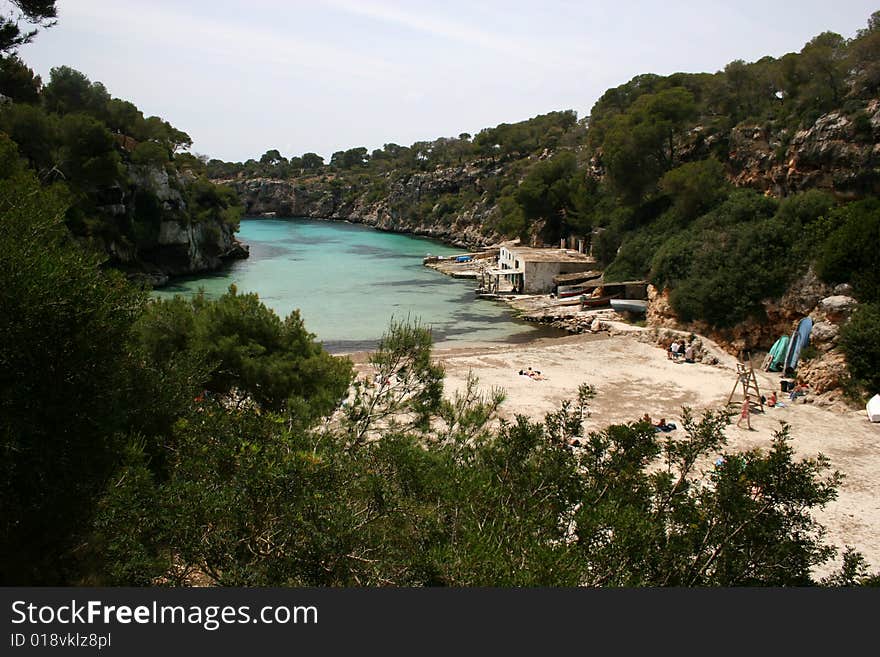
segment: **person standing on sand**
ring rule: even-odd
[[[741,409],[740,417],[736,425],[739,428],[741,428],[741,424],[743,420],[746,420],[748,430],[752,430],[750,422],[750,407],[748,397],[743,402]]]

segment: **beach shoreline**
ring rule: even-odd
[[[727,407],[732,413],[739,408],[726,403],[737,382],[736,359],[706,338],[700,338],[716,363],[686,363],[669,359],[664,349],[653,343],[650,330],[623,324],[613,326],[611,332],[575,334],[514,344],[490,343],[436,347],[432,357],[446,369],[444,393],[448,398],[464,389],[469,373],[478,377],[480,390],[504,389],[505,399],[499,410],[500,419],[513,420],[519,414],[540,421],[566,399],[575,399],[580,383],[592,384],[597,392],[584,425],[586,432],[602,430],[609,425],[637,421],[647,413],[656,422],[662,418],[679,426],[674,436],[682,437],[682,408],[687,407],[696,413]],[[814,515],[827,529],[827,542],[839,549],[838,557],[816,571],[817,577],[832,573],[840,564],[842,551],[850,545],[862,553],[873,571],[880,570],[880,497],[875,492],[875,482],[880,476],[880,425],[869,422],[865,410],[841,404],[827,405],[809,395],[792,401],[780,391],[779,374],[760,371],[759,362],[753,364],[761,393],[768,396],[774,389],[784,405],[751,414],[752,430],[728,425],[726,451],[767,450],[783,422],[788,425],[796,459],[826,455],[830,460],[830,472],[837,470],[844,474],[837,498]],[[348,354],[359,370],[368,366],[369,352]],[[519,375],[519,371],[529,367],[542,373],[542,381]],[[738,387],[732,399],[743,400]]]

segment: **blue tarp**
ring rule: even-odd
[[[456,262],[468,262],[472,260],[472,256],[459,256],[455,258]]]

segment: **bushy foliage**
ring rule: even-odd
[[[815,583],[809,573],[833,554],[811,512],[834,499],[839,477],[823,458],[795,461],[784,429],[769,450],[726,454],[707,472],[700,463],[724,450],[725,414],[708,413],[698,419],[684,411],[685,438],[661,438],[650,424],[634,423],[585,434],[582,424],[596,390],[583,385],[579,397],[536,423],[523,418],[491,428],[500,395],[482,396],[471,378],[464,393],[429,410],[430,423],[409,423],[406,402],[434,392],[436,373],[417,366],[428,358],[431,342],[419,327],[398,325],[376,353],[374,363],[382,377],[410,363],[422,374],[388,383],[366,383],[339,424],[331,423],[310,432],[291,430],[271,416],[243,409],[231,414],[211,403],[177,425],[167,477],[157,478],[139,461],[119,473],[102,506],[97,533],[106,546],[112,583],[187,582],[195,574],[224,585],[651,586],[807,585]]]
[[[659,190],[672,197],[674,210],[682,221],[689,223],[708,210],[725,197],[728,191],[728,186],[722,164],[714,159],[708,159],[682,165],[664,174],[659,183]]]
[[[209,300],[202,293],[189,300],[179,297],[151,302],[135,327],[138,341],[153,362],[167,363],[182,357],[201,357],[211,368],[204,387],[213,393],[246,395],[262,407],[273,410],[294,409],[308,418],[330,413],[345,395],[351,378],[351,364],[347,359],[335,358],[326,353],[305,328],[297,310],[283,320],[259,301],[257,294],[238,294],[234,286],[217,300]]]
[[[851,203],[836,210],[831,217],[833,225],[837,226],[821,247],[817,260],[817,271],[822,278],[831,283],[851,282],[860,301],[880,303],[880,257],[877,246],[880,242],[880,200],[873,198],[867,200]]]
[[[63,223],[68,194],[56,188],[43,189],[30,173],[18,172],[0,181],[0,279],[4,291],[0,297],[0,417],[0,509],[0,579],[6,584],[60,582],[70,576],[71,551],[88,523],[96,496],[113,468],[126,431],[130,426],[129,409],[132,378],[126,339],[144,297],[112,272],[101,272],[98,258],[74,246]]]
[[[869,396],[880,392],[880,304],[876,303],[860,305],[851,318],[841,329],[840,346],[846,356],[849,372],[856,386],[868,392]]]

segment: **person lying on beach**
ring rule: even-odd
[[[799,381],[795,387],[790,393],[789,397],[791,401],[795,401],[796,397],[801,396],[805,396],[809,390],[809,386]]]
[[[655,431],[670,432],[676,429],[678,427],[673,423],[666,423],[665,417],[660,420],[655,426]]]
[[[529,377],[535,380],[543,380],[546,378],[542,376],[540,371],[534,370],[530,367],[525,370],[520,370],[518,375],[524,375]]]

